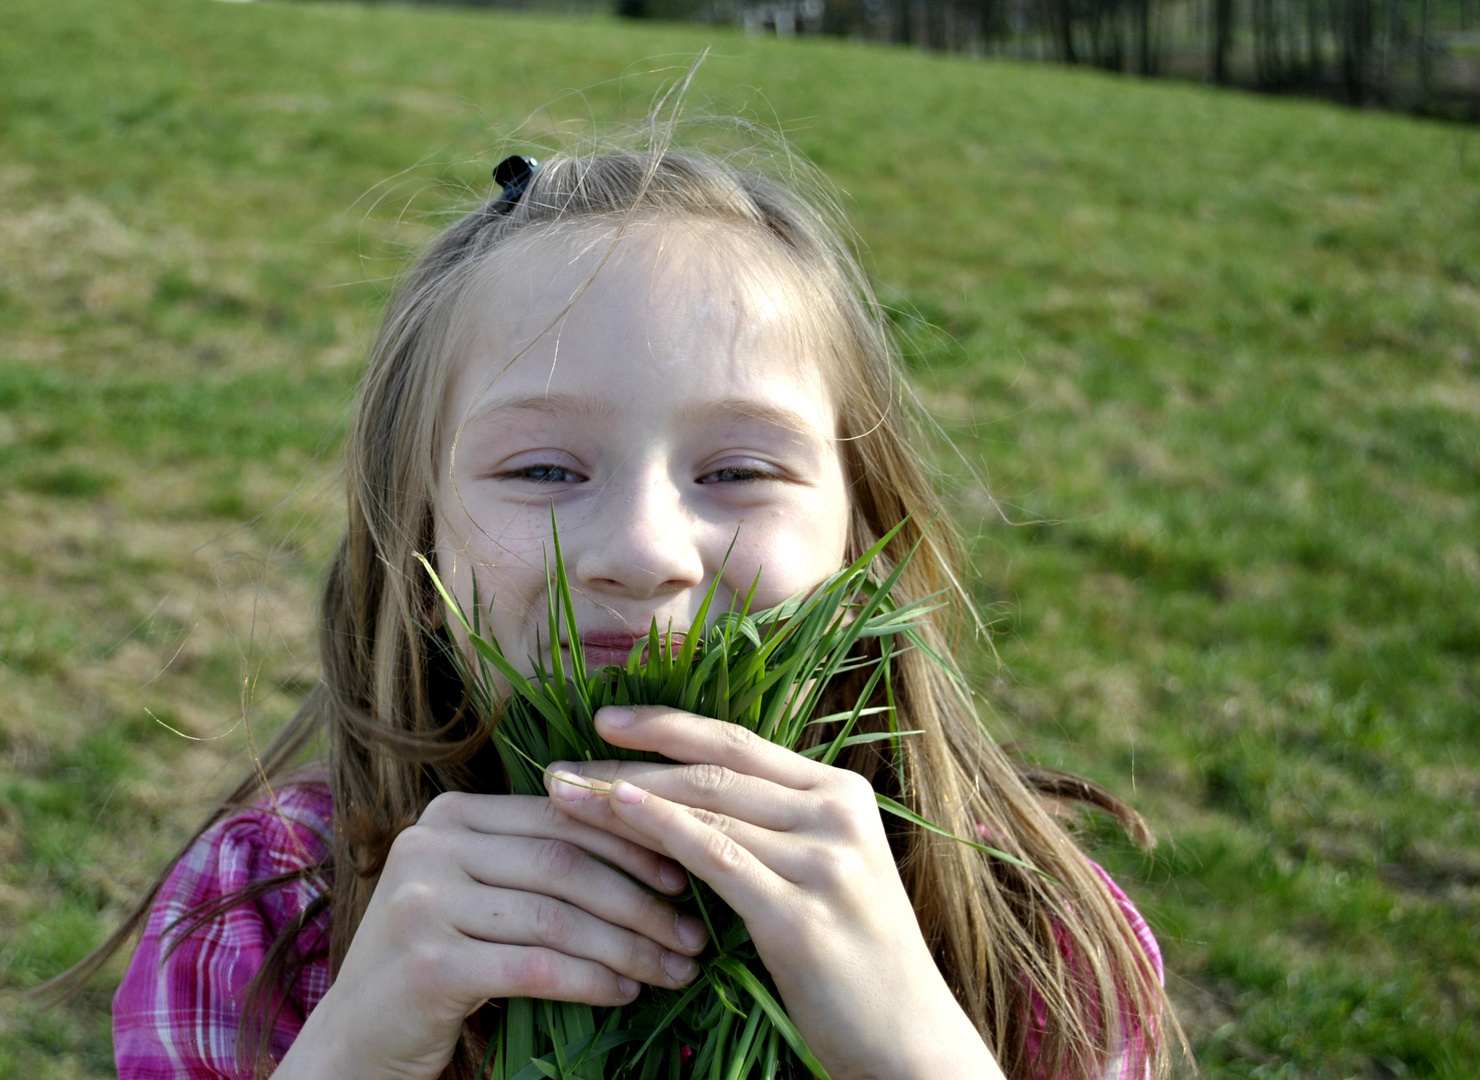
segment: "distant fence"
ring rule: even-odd
[[[830,35],[907,44],[933,50],[1053,61],[1150,76],[1170,76],[1271,92],[1319,95],[1357,106],[1376,106],[1480,123],[1480,0],[462,0],[492,6],[573,12],[614,9],[623,16],[736,24],[758,33]]]
[[[830,34],[906,43],[937,50],[1051,60],[1143,75],[1166,75],[1269,91],[1317,94],[1346,102],[1480,121],[1480,0],[623,0],[628,4],[651,4],[655,14],[673,16],[687,3],[689,17],[739,23],[756,30]]]

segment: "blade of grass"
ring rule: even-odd
[[[1024,860],[999,849],[963,838],[921,816],[902,804],[876,791],[876,801],[880,808],[917,826],[933,833],[940,835],[1036,874],[1050,881],[1055,879]]]
[[[894,739],[900,736],[918,735],[926,733],[922,729],[895,732],[891,731],[873,732],[862,733],[850,736],[843,742],[843,748],[874,742]],[[802,756],[815,759],[827,750],[831,744],[821,744],[797,752]]]
[[[752,1048],[755,1043],[758,1028],[765,1011],[758,1007],[752,1007],[744,1028],[731,1049],[729,1066],[724,1075],[723,1080],[743,1080],[753,1059]]]
[[[574,603],[560,541],[557,519],[552,501],[551,511],[552,543],[555,552],[556,594],[563,613],[571,655],[571,677],[582,686],[586,681],[585,661],[576,618]],[[552,647],[558,645],[559,637],[555,635],[552,639]]]
[[[563,1045],[560,1050],[564,1055],[579,1054],[589,1048],[598,1053],[604,1053],[624,1044],[641,1038],[643,1033],[626,1030],[619,1030],[598,1036],[586,1036]],[[550,1060],[556,1055],[554,1051],[539,1058],[532,1057],[526,1066],[511,1076],[508,1080],[537,1080],[542,1076],[558,1080],[560,1075],[556,1063]]]
[[[664,1014],[632,1059],[634,1063],[642,1058],[657,1037],[671,1026],[673,1022],[705,987],[707,983],[696,981],[687,990]]]
[[[506,1037],[508,1048],[508,1069],[527,1066],[535,1056],[535,1040],[536,1036],[533,1003],[529,998],[513,998],[508,1001],[505,1008],[507,1017]]]
[[[780,1005],[755,975],[742,965],[729,958],[715,961],[741,986],[745,989],[765,1012],[772,1023],[800,1060],[814,1075],[822,1080],[830,1080],[826,1071],[813,1055],[803,1039]]]
[[[874,669],[861,692],[856,706],[822,758],[824,764],[831,765],[836,759],[857,722],[867,702],[871,699],[883,673],[889,665],[892,649],[887,640],[881,647],[881,655]]]

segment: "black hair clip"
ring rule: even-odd
[[[499,162],[493,170],[492,178],[503,187],[502,193],[490,209],[495,213],[505,213],[511,210],[526,190],[535,168],[538,164],[537,160],[513,154]]]

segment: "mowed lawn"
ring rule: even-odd
[[[1168,953],[1170,989],[1207,1077],[1472,1077],[1480,1054],[1480,130],[1186,87],[828,42],[758,40],[719,30],[384,6],[207,3],[202,0],[0,0],[0,906],[0,1078],[108,1076],[107,1000],[121,965],[68,1008],[38,1014],[20,995],[96,943],[314,680],[314,584],[341,520],[336,456],[346,407],[388,283],[409,253],[487,184],[493,160],[641,113],[702,47],[713,45],[690,106],[776,125],[838,185],[945,439],[935,448],[943,481],[973,541],[973,586],[995,635],[968,658],[998,733],[1029,756],[1082,771],[1122,792],[1149,816],[1162,844],[1146,857],[1087,820],[1088,841],[1150,914]]]

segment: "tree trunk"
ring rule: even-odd
[[[1370,71],[1374,30],[1372,0],[1340,0],[1342,12],[1342,74],[1348,104],[1359,106],[1366,102],[1370,88]]]
[[[1313,81],[1319,80],[1323,65],[1321,44],[1322,26],[1318,17],[1319,0],[1305,0],[1307,57],[1306,66],[1308,78]]]
[[[1269,60],[1270,0],[1252,0],[1250,14],[1250,23],[1256,83],[1260,88],[1267,88],[1270,84]]]
[[[1426,113],[1432,110],[1432,57],[1430,47],[1430,32],[1431,0],[1421,0],[1421,10],[1419,36],[1417,45],[1420,88],[1420,99],[1421,107]]]
[[[1138,70],[1141,75],[1145,76],[1153,74],[1155,66],[1152,57],[1151,34],[1151,0],[1135,0],[1135,6],[1137,38]]]
[[[1054,5],[1056,28],[1059,38],[1061,58],[1066,64],[1077,64],[1078,60],[1074,45],[1074,22],[1070,0],[1055,0]]]
[[[1214,82],[1225,85],[1231,81],[1231,73],[1229,69],[1229,53],[1231,49],[1233,32],[1233,0],[1213,0],[1213,28],[1212,61]]]

